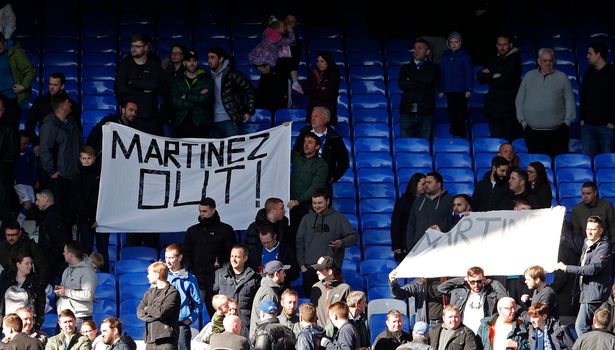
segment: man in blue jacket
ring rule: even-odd
[[[578,337],[591,330],[593,316],[602,303],[608,299],[611,294],[611,290],[612,278],[610,269],[612,261],[612,242],[607,240],[607,237],[603,235],[604,230],[601,218],[597,216],[591,216],[587,219],[586,234],[586,238],[582,246],[580,266],[572,265],[565,265],[561,260],[556,268],[567,273],[575,274],[579,276],[578,282],[580,287],[580,309],[575,323],[575,327]]]
[[[179,331],[178,350],[190,350],[191,331],[190,326],[198,322],[202,304],[197,280],[195,276],[182,266],[182,249],[180,245],[174,243],[166,247],[165,254],[165,260],[169,270],[168,277],[168,282],[178,291],[180,296]],[[194,327],[199,328],[198,324]]]

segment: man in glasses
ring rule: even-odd
[[[450,298],[450,304],[457,306],[461,311],[462,323],[477,333],[482,318],[491,316],[497,312],[497,303],[499,299],[507,296],[506,290],[499,282],[485,278],[483,269],[479,267],[472,267],[468,269],[466,277],[453,278],[444,282],[438,286],[438,291],[443,294],[447,294]]]

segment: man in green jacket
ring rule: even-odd
[[[173,80],[171,88],[171,101],[175,119],[175,129],[177,137],[185,137],[206,138],[209,132],[209,128],[212,124],[213,118],[213,108],[214,82],[210,73],[199,67],[199,58],[196,52],[192,51],[188,51],[185,55],[183,63],[185,70]]]
[[[90,350],[91,346],[90,339],[86,336],[80,335],[76,330],[76,318],[74,314],[71,310],[65,309],[58,313],[58,322],[60,329],[60,333],[48,339],[45,350]]]
[[[36,70],[32,65],[25,52],[17,42],[12,47],[1,32],[0,35],[0,96],[4,99],[6,111],[5,116],[17,131],[19,124],[20,104],[25,102],[32,96],[31,88],[36,74]]]

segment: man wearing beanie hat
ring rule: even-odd
[[[279,308],[280,297],[284,283],[286,274],[285,271],[290,269],[290,265],[285,265],[281,262],[277,260],[272,260],[265,265],[263,273],[264,273],[260,286],[253,300],[253,304],[250,322],[250,339],[253,339],[259,317],[258,307],[264,301],[272,301]]]
[[[206,138],[209,134],[209,128],[213,122],[214,81],[210,73],[199,67],[199,58],[196,52],[192,51],[187,51],[184,57],[183,65],[185,70],[181,73],[172,81],[171,88],[171,101],[174,117],[176,136],[181,138],[185,137]]]
[[[208,61],[215,84],[214,87],[214,111],[213,128],[211,131],[211,137],[221,138],[233,136],[239,134],[239,126],[243,123],[247,122],[251,115],[255,114],[256,93],[254,88],[250,82],[239,70],[235,69],[224,50],[220,47],[213,47],[208,50]]]
[[[216,210],[216,202],[211,198],[203,196],[198,207],[199,211],[198,224],[192,226],[187,229],[183,248],[184,262],[188,268],[197,278],[201,292],[201,296],[205,304],[210,315],[212,315],[215,311],[211,304],[214,293],[212,289],[215,279],[215,271],[225,263],[229,261],[230,253],[233,246],[236,242],[236,236],[233,228],[229,225],[222,222]]]
[[[271,300],[263,300],[255,307],[260,319],[255,325],[254,330],[254,335],[251,339],[252,349],[258,350],[273,349],[289,350],[295,348],[295,343],[296,339],[294,333],[287,327],[281,324],[278,319],[279,307],[277,303]]]

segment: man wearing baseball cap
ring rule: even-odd
[[[328,337],[333,335],[333,328],[330,324],[327,326],[329,318],[329,306],[339,301],[345,301],[350,291],[350,286],[337,279],[341,274],[333,258],[329,256],[323,256],[318,259],[316,264],[311,265],[311,268],[315,270],[319,281],[313,285],[311,293],[311,302],[316,307],[318,319],[316,324],[326,329]]]
[[[294,333],[287,327],[279,323],[277,316],[279,309],[278,303],[271,300],[262,300],[256,308],[260,319],[256,324],[254,331],[254,337],[251,339],[252,349],[273,349],[272,344],[276,344],[275,349],[295,349],[295,345],[296,339]]]
[[[285,271],[290,269],[290,265],[285,265],[281,262],[277,260],[272,260],[265,265],[264,270],[264,274],[259,287],[253,300],[253,304],[250,321],[250,339],[253,339],[259,317],[258,308],[263,301],[273,301],[278,309],[279,307],[280,297],[286,274]]]

